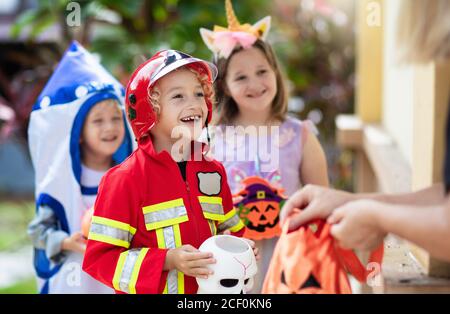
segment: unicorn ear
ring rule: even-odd
[[[200,28],[200,33],[203,40],[206,45],[211,51],[216,52],[217,49],[214,46],[214,32],[210,30],[204,28]]]
[[[271,23],[271,16],[266,16],[252,25],[252,29],[256,31],[259,36],[260,39],[265,40],[270,29]]]

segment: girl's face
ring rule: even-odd
[[[117,150],[123,141],[125,132],[122,112],[115,100],[105,100],[98,103],[91,108],[86,118],[83,128],[82,135],[80,141],[84,156],[91,156],[101,158],[111,157]]]
[[[254,46],[250,48],[242,50],[234,54],[229,62],[225,82],[228,95],[232,97],[238,106],[239,111],[243,111],[259,113],[264,111],[269,113],[273,101],[277,91],[276,75],[262,51]]]
[[[181,68],[164,76],[157,82],[155,88],[159,89],[160,95],[158,100],[159,104],[158,120],[151,131],[152,135],[159,141],[174,143],[179,137],[181,133],[184,138],[189,138],[189,140],[195,140],[199,138],[201,134],[202,128],[207,118],[208,111],[205,99],[203,88],[195,73],[185,68]],[[171,136],[174,131],[174,137]]]

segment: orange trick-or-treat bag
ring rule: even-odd
[[[366,282],[373,277],[380,274],[383,254],[383,243],[371,253],[367,267],[363,265],[353,251],[340,248],[330,233],[330,225],[321,220],[302,226],[296,230],[288,232],[289,220],[284,224],[281,236],[276,246],[265,280],[262,292],[270,294],[311,294],[315,293],[334,294],[352,293],[347,273],[348,272],[361,282]]]

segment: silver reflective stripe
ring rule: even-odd
[[[218,232],[221,232],[234,226],[239,223],[240,217],[236,214],[232,216],[232,217],[218,225]]]
[[[120,278],[119,283],[119,287],[121,291],[128,293],[130,293],[129,288],[129,284],[131,279],[132,273],[134,268],[141,249],[131,249],[129,251],[125,261],[124,264]]]
[[[168,274],[167,280],[168,288],[168,294],[178,294],[178,271],[174,269],[175,270],[171,270]]]
[[[165,247],[168,249],[172,249],[176,248],[174,233],[173,226],[170,226],[163,228],[163,231],[165,243]]]
[[[97,234],[110,237],[116,239],[125,241],[129,243],[130,243],[133,237],[133,236],[130,232],[120,229],[96,223],[92,223],[90,230],[91,233]]]
[[[178,206],[180,207],[175,207],[162,210],[160,210],[148,213],[144,215],[145,219],[145,223],[148,224],[164,221],[188,215],[187,214],[186,209],[184,206]]]
[[[172,270],[168,272],[167,280],[168,290],[168,294],[178,294],[178,271],[176,270]],[[172,249],[176,248],[176,245],[174,231],[173,226],[169,226],[164,228],[163,229],[164,239],[165,243],[165,247],[168,249]]]
[[[213,214],[224,215],[223,205],[219,204],[201,203],[202,210],[205,212],[207,212]]]

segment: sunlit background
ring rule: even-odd
[[[80,26],[70,26],[71,1],[61,0],[1,0],[0,5],[0,293],[36,293],[30,245],[26,236],[26,226],[34,214],[33,195],[33,171],[27,149],[27,138],[26,133],[29,113],[34,102],[70,41],[76,39],[89,50],[95,52],[100,61],[125,85],[129,74],[139,63],[160,49],[171,47],[205,59],[211,59],[211,54],[202,41],[198,31],[200,27],[212,28],[215,24],[225,26],[224,1],[176,0],[147,0],[125,1],[115,0],[77,1],[81,9]],[[242,22],[253,23],[267,15],[272,15],[272,26],[268,40],[273,46],[289,83],[290,93],[289,110],[291,115],[304,119],[310,119],[316,124],[320,132],[319,138],[325,148],[329,164],[330,179],[333,186],[342,189],[352,190],[352,158],[350,152],[339,150],[335,144],[335,116],[341,113],[349,113],[354,111],[355,67],[355,0],[246,0],[233,2],[237,17]]]

